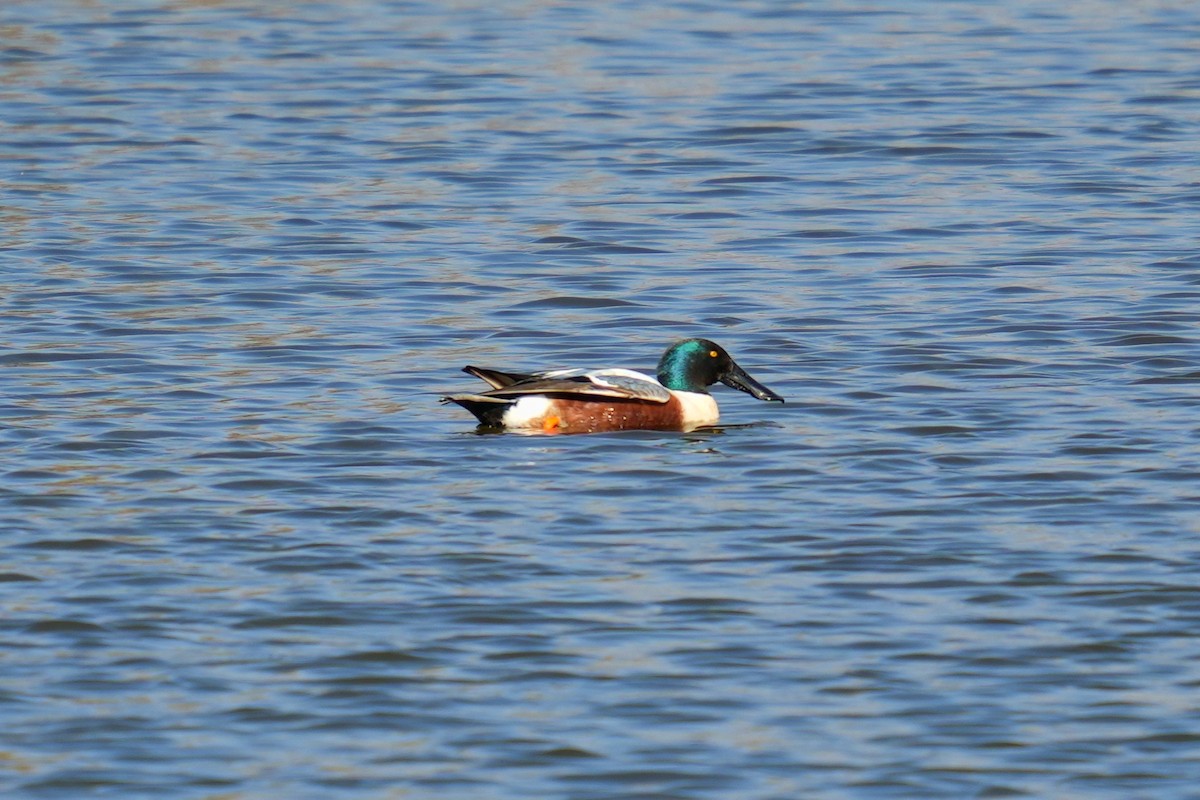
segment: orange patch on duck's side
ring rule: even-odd
[[[561,424],[561,420],[557,415],[549,414],[543,420],[542,427],[544,432],[549,433],[556,432],[559,428]]]

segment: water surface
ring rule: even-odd
[[[8,2],[0,12],[0,721],[0,786],[9,798],[730,798],[1199,797],[1200,261],[1196,246],[1200,205],[1200,13],[1185,3],[701,3],[200,2]],[[475,386],[463,363],[521,370],[571,365],[651,368],[669,341],[694,334],[719,340],[750,372],[790,400],[781,408],[717,386],[725,425],[709,431],[559,437],[477,436],[470,416],[436,397]]]

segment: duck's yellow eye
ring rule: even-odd
[[[710,356],[714,358],[718,357],[718,352],[715,350],[711,350],[709,354]]]

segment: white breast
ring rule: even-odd
[[[719,418],[719,413],[716,401],[710,394],[671,390],[672,394],[680,401],[682,408],[682,424],[688,427],[696,427],[716,424]]]

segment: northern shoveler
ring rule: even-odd
[[[553,433],[577,433],[634,429],[691,430],[718,422],[718,407],[707,388],[718,381],[765,401],[781,401],[785,399],[751,377],[717,344],[707,339],[691,338],[672,345],[659,360],[657,378],[629,369],[569,369],[530,373],[513,373],[471,366],[462,370],[487,382],[493,388],[476,394],[456,394],[443,397],[441,402],[454,402],[473,413],[484,427]]]

